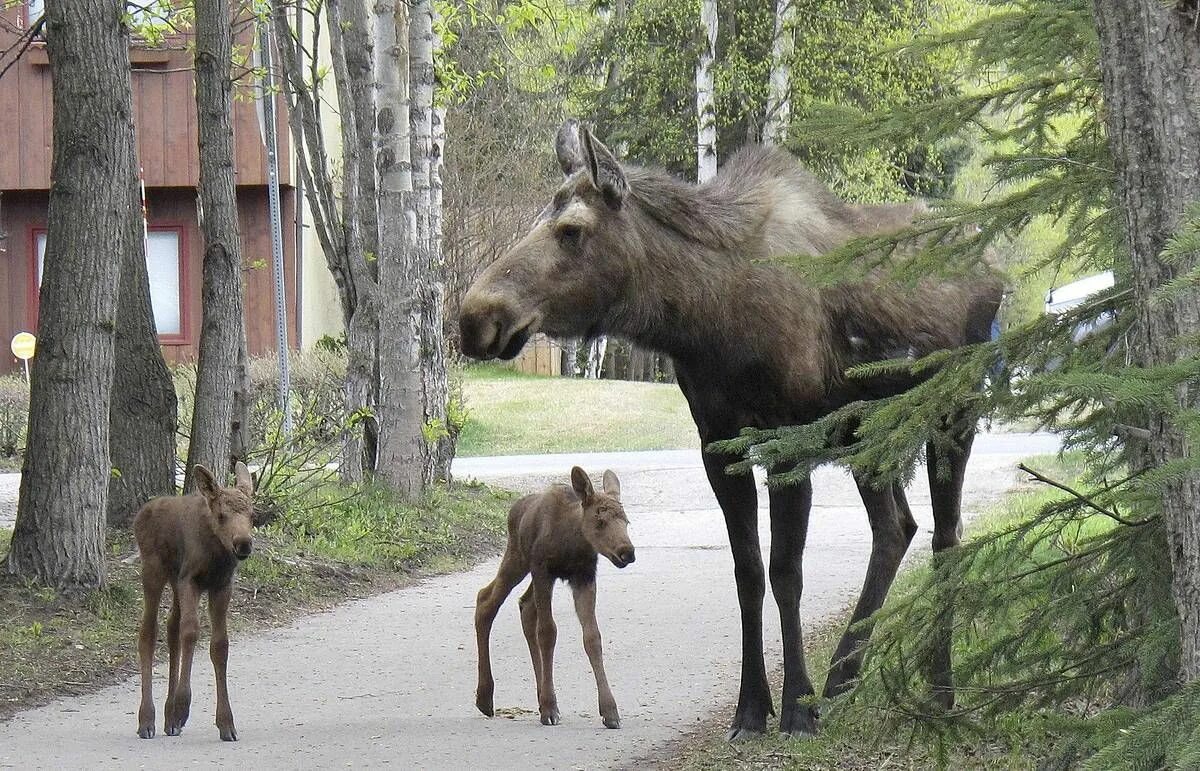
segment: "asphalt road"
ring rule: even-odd
[[[581,464],[597,478],[605,467],[620,474],[639,560],[621,572],[606,563],[600,567],[598,610],[607,670],[624,721],[621,731],[604,730],[597,714],[595,688],[565,586],[555,594],[559,636],[555,676],[563,724],[541,727],[514,595],[501,611],[492,638],[498,718],[485,719],[473,707],[475,664],[472,617],[475,592],[493,577],[497,561],[302,619],[294,625],[231,642],[230,687],[240,742],[220,743],[213,722],[213,691],[205,644],[197,646],[191,719],[182,736],[140,740],[136,736],[137,681],[131,680],[85,697],[61,700],[0,723],[0,768],[176,768],[189,766],[267,768],[391,767],[429,769],[590,769],[628,767],[713,714],[727,715],[736,693],[739,639],[732,567],[720,514],[703,475],[697,451],[461,459],[455,472],[527,491],[566,478],[571,464]],[[834,468],[816,473],[814,508],[806,556],[804,612],[808,626],[841,610],[860,585],[870,547],[869,527],[850,478]],[[978,438],[966,484],[964,512],[968,522],[1018,481],[1015,464],[1027,455],[1055,451],[1058,443],[1049,435],[993,434]],[[931,521],[926,484],[919,478],[908,495],[922,529],[916,545],[927,550]],[[768,592],[765,615],[768,665],[779,663],[778,621]],[[156,686],[159,728],[165,691],[165,663],[158,664]],[[764,548],[770,539],[765,512],[760,518]],[[136,619],[130,619],[130,646],[134,644]]]

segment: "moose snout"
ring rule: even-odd
[[[233,544],[235,556],[240,560],[244,560],[251,555],[253,548],[252,540],[248,537],[240,538],[234,540]]]
[[[618,550],[615,555],[617,559],[613,563],[619,568],[624,568],[635,561],[635,551],[633,546],[629,545]]]
[[[463,304],[459,322],[461,347],[464,354],[475,359],[511,359],[517,355],[534,331],[535,324],[532,319],[525,320],[506,303],[490,297],[469,293]]]

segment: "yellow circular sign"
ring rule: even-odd
[[[10,346],[13,353],[17,358],[24,360],[30,359],[34,356],[36,344],[36,339],[33,334],[26,332],[20,332],[13,337]]]

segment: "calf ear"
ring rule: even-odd
[[[254,483],[248,468],[245,463],[238,461],[235,466],[236,488],[248,496],[252,496],[254,489]]]
[[[586,502],[593,498],[595,493],[592,483],[586,472],[581,468],[577,466],[572,468],[571,475],[572,486],[581,499]]]
[[[611,470],[605,470],[603,477],[603,491],[608,495],[619,500],[621,493],[621,487],[620,482],[616,474]]]
[[[555,145],[556,156],[564,175],[568,177],[584,168],[585,164],[580,143],[580,128],[578,119],[570,118],[563,123],[556,136]]]
[[[582,137],[583,155],[593,184],[611,208],[619,209],[628,191],[628,185],[619,162],[607,147],[593,136],[590,130],[583,129],[579,132]]]
[[[207,497],[211,497],[217,494],[219,487],[215,478],[211,471],[201,464],[197,464],[193,468],[196,490]]]

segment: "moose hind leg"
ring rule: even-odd
[[[766,716],[774,713],[763,655],[762,614],[766,580],[758,537],[757,492],[752,474],[734,476],[726,474],[725,467],[738,458],[704,452],[703,457],[708,479],[724,515],[733,558],[741,618],[742,644],[742,665],[738,703],[728,736],[731,741],[766,732]],[[717,438],[705,436],[705,444]]]
[[[974,436],[974,430],[970,429],[960,435],[956,448],[940,452],[932,441],[927,447],[927,465],[934,522],[933,547],[933,564],[936,571],[945,563],[945,552],[959,545],[961,534],[961,498],[966,466]],[[935,622],[929,665],[930,678],[935,703],[948,710],[953,708],[955,700],[951,653],[953,618],[952,587],[942,587],[939,602],[940,611]]]
[[[141,684],[141,697],[138,716],[138,736],[146,740],[155,736],[155,709],[153,701],[153,675],[154,657],[157,639],[157,619],[162,593],[166,584],[156,567],[147,561],[143,565],[143,577],[144,611],[139,633],[138,649]]]
[[[490,634],[498,611],[512,590],[526,575],[527,571],[510,549],[502,559],[496,578],[478,592],[475,616],[475,624],[477,644],[477,674],[476,705],[480,712],[489,717],[494,716],[494,680],[490,657]]]
[[[554,585],[554,579],[548,576],[535,573],[532,586],[533,596],[537,614],[536,623],[536,637],[540,658],[539,662],[538,695],[540,718],[543,725],[556,725],[560,722],[561,716],[557,702],[553,678],[553,660],[557,637],[557,629],[552,614],[552,597]]]
[[[858,675],[863,657],[862,645],[871,637],[871,624],[860,624],[882,606],[911,538],[891,485],[879,489],[864,480],[855,479],[866,509],[872,532],[872,550],[861,594],[853,612],[849,626],[840,641],[833,657],[824,692],[825,697],[834,697],[846,691]]]
[[[806,668],[799,604],[803,585],[802,562],[812,498],[811,480],[806,479],[798,485],[770,490],[771,537],[770,582],[780,615],[783,647],[784,679],[780,719],[780,733],[810,735],[816,732],[818,715],[815,706],[802,702],[815,693]]]

